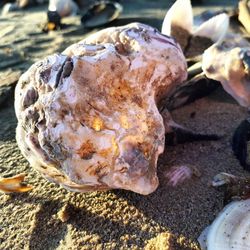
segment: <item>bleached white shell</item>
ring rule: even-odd
[[[229,26],[229,16],[224,13],[217,15],[211,18],[197,27],[194,27],[193,21],[193,17],[192,6],[190,0],[177,0],[171,7],[167,12],[162,25],[162,34],[168,35],[172,35],[172,30],[174,27],[178,27],[189,32],[191,34],[189,35],[204,37],[211,39],[214,42],[220,42],[224,38]]]
[[[225,36],[229,26],[229,17],[227,14],[223,13],[224,14],[220,14],[211,18],[207,21],[203,23],[194,31],[193,36],[195,36],[206,37],[210,39],[214,42],[218,42],[222,41]]]
[[[162,26],[162,31],[161,29],[162,34],[169,35],[171,35],[171,27],[173,26],[177,26],[187,31],[191,34],[192,33],[193,25],[193,16],[191,2],[190,0],[177,0],[171,7],[166,14]]]
[[[198,240],[200,243],[202,250],[228,250],[232,249],[243,250],[250,250],[250,199],[247,200],[239,201],[232,202],[225,207],[210,226],[206,228],[204,233],[202,233]]]
[[[118,188],[130,190],[142,194],[148,194],[154,191],[158,185],[157,170],[156,172],[158,156],[164,151],[165,130],[163,120],[157,108],[157,102],[185,79],[187,75],[185,58],[180,48],[172,38],[164,36],[154,28],[140,23],[133,23],[125,26],[105,29],[70,47],[61,54],[49,56],[43,60],[34,64],[20,79],[17,85],[15,95],[15,108],[18,121],[17,134],[17,142],[22,152],[29,162],[48,179],[57,183],[71,190],[83,192]]]

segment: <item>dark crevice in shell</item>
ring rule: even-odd
[[[61,82],[63,77],[64,78],[69,77],[73,69],[73,63],[71,58],[67,57],[66,59],[60,68],[56,77],[55,88],[57,88]]]
[[[27,91],[23,100],[23,101],[22,105],[25,110],[27,108],[36,102],[38,98],[38,93],[33,87],[29,89],[27,90],[29,91]]]

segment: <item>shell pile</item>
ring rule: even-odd
[[[148,194],[154,191],[158,185],[158,180],[156,171],[158,156],[164,149],[165,130],[163,120],[157,108],[157,104],[169,91],[186,78],[186,63],[182,51],[172,38],[163,35],[155,29],[149,26],[137,23],[133,23],[126,26],[111,28],[96,33],[84,40],[71,46],[61,54],[52,55],[34,64],[19,80],[15,94],[15,109],[18,120],[17,135],[17,142],[22,152],[29,162],[48,179],[61,185],[70,190],[84,192],[88,191],[114,189],[126,189],[142,194]]]

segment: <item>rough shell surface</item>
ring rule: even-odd
[[[232,202],[225,207],[210,226],[206,228],[199,238],[200,245],[202,250],[227,250],[231,249],[244,250],[250,250],[250,199],[242,201],[236,201]]]
[[[22,152],[29,162],[48,179],[62,185],[71,190],[84,192],[89,191],[121,188],[148,195],[158,187],[158,180],[156,171],[158,155],[164,151],[165,130],[162,118],[157,108],[156,103],[175,86],[186,78],[186,62],[181,50],[172,38],[160,34],[156,29],[139,23],[133,23],[126,26],[111,28],[101,31],[78,43],[71,46],[61,54],[52,55],[34,64],[19,80],[15,94],[15,109],[18,120],[17,135],[17,142]]]

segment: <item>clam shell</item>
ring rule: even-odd
[[[101,1],[92,5],[82,17],[81,20],[85,27],[90,28],[98,27],[108,23],[116,19],[121,13],[123,8],[122,7],[119,3],[106,1]]]
[[[205,229],[198,239],[202,250],[227,250],[231,249],[244,250],[250,250],[250,199],[247,200],[230,202],[220,213],[214,221],[209,227]]]

